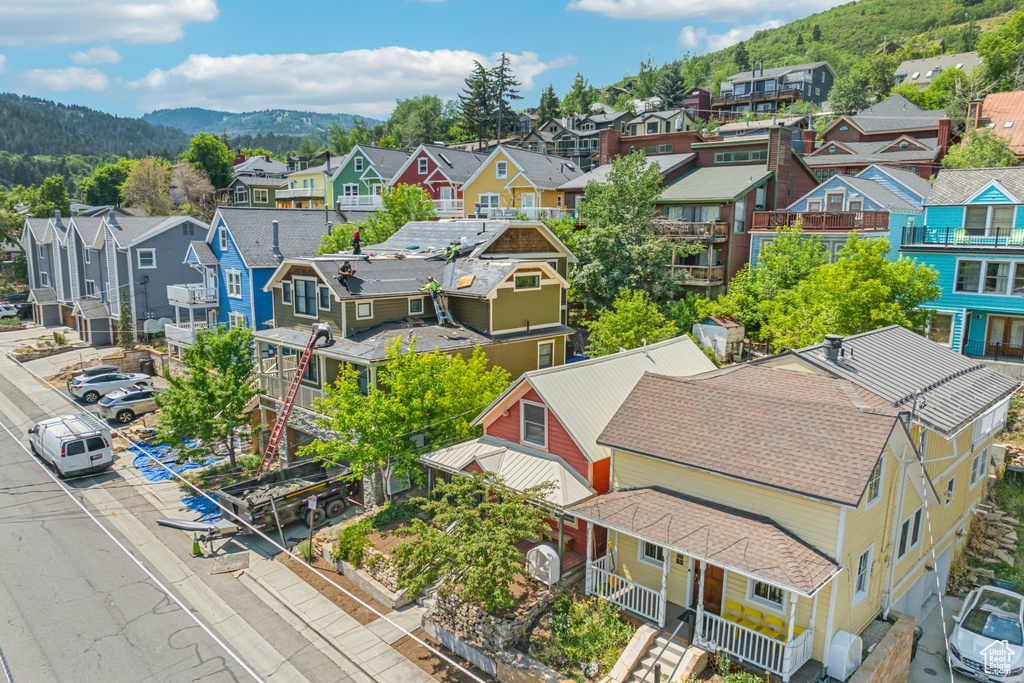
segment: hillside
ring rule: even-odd
[[[277,109],[251,112],[235,113],[190,107],[158,110],[144,115],[142,119],[152,124],[178,128],[191,135],[205,132],[218,135],[226,130],[229,136],[269,134],[293,136],[317,136],[325,133],[333,120],[345,128],[355,127],[354,119],[359,117],[348,114],[331,114]],[[372,126],[380,121],[365,118],[365,125]]]
[[[188,145],[189,137],[181,130],[154,125],[136,118],[119,117],[76,105],[65,105],[46,100],[9,93],[0,93],[0,149],[17,155],[41,155],[64,156],[74,154],[106,156],[112,154],[166,154],[172,157]]]

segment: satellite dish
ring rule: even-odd
[[[546,585],[552,585],[560,579],[560,559],[554,547],[547,543],[536,546],[527,552],[527,568],[532,576]]]

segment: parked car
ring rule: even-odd
[[[21,293],[16,293],[8,295],[4,300],[8,303],[15,304],[28,303],[29,292],[23,292]]]
[[[79,375],[67,383],[68,390],[71,395],[90,404],[95,403],[102,397],[117,389],[141,386],[152,388],[152,377],[139,373],[124,373],[114,372],[94,375]]]
[[[103,418],[123,424],[129,423],[141,414],[157,410],[156,397],[161,391],[148,387],[141,390],[135,387],[118,389],[100,399],[98,409],[98,415]]]
[[[0,319],[19,318],[19,309],[15,306],[11,304],[3,302],[0,302]]]
[[[993,683],[1024,683],[1024,596],[1012,591],[992,586],[984,586],[969,593],[959,614],[953,617],[955,624],[949,640],[948,657],[950,667],[973,679]]]
[[[64,477],[70,474],[81,475],[99,471],[109,467],[113,464],[110,429],[91,414],[84,412],[79,414],[47,419],[38,423],[29,430],[29,443],[31,451],[53,467],[59,477]]]

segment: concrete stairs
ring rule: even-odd
[[[664,683],[678,680],[679,676],[677,670],[688,648],[680,641],[673,639],[666,632],[661,632],[654,640],[644,656],[638,663],[626,680],[626,683]],[[653,669],[656,661],[660,667],[661,679],[656,679]],[[661,653],[660,660],[657,656]]]

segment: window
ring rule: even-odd
[[[874,548],[870,548],[863,552],[858,559],[854,584],[854,604],[867,595],[870,587],[870,579],[872,552]]]
[[[38,255],[40,259],[45,259],[46,257],[45,248],[44,250],[44,245],[40,244],[37,244],[37,249]]]
[[[319,306],[320,310],[325,310],[329,311],[331,307],[330,294],[330,289],[326,286],[321,286],[318,288],[319,296]]]
[[[655,544],[641,540],[638,545],[638,560],[661,567],[664,563],[665,559],[665,555],[664,548]]]
[[[982,262],[978,261],[958,261],[957,274],[955,284],[955,290],[959,292],[978,292],[980,288],[980,282],[982,267]]]
[[[902,522],[900,529],[900,533],[898,546],[897,559],[904,557],[909,550],[917,545],[920,540],[923,516],[923,508],[918,508],[915,513]]]
[[[428,160],[425,158],[420,158],[417,162],[417,171],[419,175],[426,175],[428,172]]]
[[[293,279],[294,295],[294,309],[296,314],[312,317],[317,316],[316,305],[316,284],[313,280]]]
[[[309,359],[305,372],[302,377],[302,381],[309,383],[316,384],[318,383],[318,358],[314,356]]]
[[[253,189],[253,203],[260,203],[264,204],[269,203],[269,197],[267,189]]]
[[[554,342],[541,342],[538,346],[538,369],[548,368],[553,366]]]
[[[1010,266],[1010,262],[987,262],[986,266],[984,284],[984,292],[989,293],[1006,293],[1009,281]]]
[[[495,165],[497,179],[507,179],[507,161],[497,161]]]
[[[289,281],[282,281],[281,285],[282,299],[282,304],[292,304],[292,283]]]
[[[974,205],[965,208],[964,221],[964,227],[969,235],[980,236],[995,236],[1001,234],[1008,234],[1013,225],[1013,213],[1014,207],[1009,205]]]
[[[366,302],[356,302],[356,319],[358,320],[373,319],[373,301],[368,301]]]
[[[538,289],[541,287],[541,277],[539,273],[535,275],[519,275],[514,278],[514,287],[515,291]]]
[[[949,506],[953,501],[955,497],[955,492],[956,476],[951,476],[947,483],[945,497],[945,506]]]
[[[500,209],[499,195],[496,193],[483,193],[478,196],[480,209],[483,213],[491,209]]]
[[[423,313],[423,305],[424,301],[423,298],[410,298],[409,301],[409,315],[419,314]]]
[[[40,275],[41,284],[45,287],[49,287],[50,284],[49,280],[49,276],[48,272],[42,271]]]
[[[658,146],[658,153],[660,154],[671,153],[673,149],[673,144],[662,144]]]
[[[77,441],[67,442],[64,450],[68,456],[80,455],[85,453],[85,442],[80,440]]]
[[[746,199],[740,199],[735,202],[734,207],[734,233],[745,233],[746,203]]]
[[[220,227],[218,232],[219,238],[219,244],[222,251],[227,249],[227,232],[224,226]]]
[[[869,506],[880,498],[883,478],[884,464],[884,454],[877,462],[872,472],[867,485],[867,502]]]
[[[239,204],[247,202],[247,196],[246,187],[243,185],[235,186],[233,200],[235,204]]]
[[[228,298],[236,298],[240,299],[242,297],[241,280],[241,273],[237,270],[228,270],[225,274],[225,280]]]
[[[646,134],[654,134],[658,133],[659,124],[658,121],[648,121],[646,125]]]
[[[87,264],[91,264],[91,256],[92,250],[87,248],[84,251],[84,262]]]
[[[723,152],[715,153],[714,159],[715,163],[724,163],[754,161],[762,161],[767,160],[767,150],[743,150],[745,151]]]
[[[771,609],[782,611],[785,604],[786,591],[778,587],[765,582],[748,579],[748,593],[747,598],[754,603],[759,603]]]
[[[951,334],[953,322],[953,314],[937,313],[933,317],[928,326],[927,333],[928,338],[944,345],[949,346],[951,342]]]
[[[85,296],[95,296],[95,282],[92,280],[85,280]]]
[[[821,200],[808,200],[806,211],[821,211],[822,204]]]
[[[820,88],[816,87],[815,86],[814,91],[815,96],[820,96]]]
[[[357,380],[357,384],[362,395],[364,396],[368,395],[369,382],[370,376],[369,367],[364,365],[352,364],[349,366],[358,372]]]
[[[850,128],[846,125],[841,125],[838,130],[841,131],[848,131],[849,129]]]
[[[985,478],[987,474],[988,464],[988,446],[974,456],[972,464],[970,487],[973,488],[977,483]]]
[[[155,257],[155,249],[139,249],[137,252],[137,265],[139,269],[151,269],[156,268]]]
[[[230,312],[228,316],[228,324],[230,328],[242,327],[246,327],[246,317],[240,313]]]
[[[521,401],[521,441],[542,447],[546,447],[546,408],[539,404]]]
[[[363,172],[363,158],[360,156],[356,156],[353,161],[354,171],[359,172]]]
[[[343,185],[343,196],[348,197],[353,197],[358,196],[358,184],[352,183],[348,183]]]

